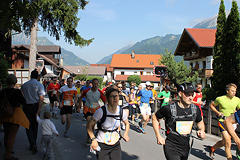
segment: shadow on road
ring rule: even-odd
[[[125,160],[135,160],[136,158],[136,160],[140,158],[136,155],[130,155],[125,152],[122,151],[122,159]]]

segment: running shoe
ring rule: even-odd
[[[209,153],[209,157],[212,159],[214,159],[214,152],[212,148],[212,146],[207,146]]]
[[[140,121],[138,119],[134,119],[135,122],[139,123]]]
[[[68,138],[68,134],[65,132],[64,133],[64,137],[67,138]]]
[[[146,134],[145,130],[141,127],[139,127],[139,130],[144,134]]]

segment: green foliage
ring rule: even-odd
[[[213,86],[218,96],[225,94],[225,86],[230,83],[234,83],[239,86],[240,84],[240,76],[239,78],[240,68],[239,64],[240,58],[240,46],[239,42],[240,32],[240,23],[237,2],[234,0],[232,2],[232,7],[229,15],[224,25],[224,15],[222,12],[221,8],[223,6],[223,2],[221,2],[220,9],[219,13],[222,19],[222,21],[218,21],[219,30],[219,34],[216,34],[216,41],[214,53],[214,63]],[[237,96],[240,96],[240,94],[238,91]]]
[[[102,88],[103,80],[103,78],[98,76],[89,76],[88,75],[87,80],[91,80],[95,78],[97,78],[99,82],[99,84],[98,88]]]
[[[34,20],[37,18],[40,25],[42,26],[43,30],[48,32],[52,36],[54,36],[58,41],[63,33],[65,41],[71,44],[73,43],[81,47],[89,45],[93,40],[93,39],[86,40],[82,38],[79,34],[76,29],[80,18],[78,18],[78,10],[81,9],[83,10],[86,5],[89,2],[85,0],[38,0],[34,1],[30,0],[19,1],[13,0],[8,0],[6,1],[0,1],[0,28],[10,31],[12,30],[20,32],[24,30],[26,34],[30,34],[32,26],[34,25]]]
[[[212,80],[213,88],[217,94],[219,96],[224,94],[225,92],[225,88],[221,86],[225,86],[225,81],[224,83],[223,78],[225,74],[223,71],[225,66],[224,65],[223,49],[224,41],[224,29],[226,22],[226,18],[224,2],[225,1],[221,0],[217,21],[217,29],[215,43],[214,47],[213,60],[214,58],[213,65],[213,71]]]
[[[4,87],[6,84],[5,80],[8,75],[7,69],[8,71],[9,67],[7,60],[5,59],[5,55],[2,53],[0,53],[0,81],[3,85]]]
[[[74,80],[77,80],[86,81],[87,77],[85,74],[79,74],[81,75],[76,75],[74,78]]]
[[[161,64],[167,66],[168,74],[168,76],[172,83],[174,83],[175,86],[178,86],[184,82],[196,82],[199,75],[198,72],[196,72],[192,73],[192,71],[191,66],[189,69],[187,66],[183,61],[177,62],[174,59],[174,55],[172,55],[170,51],[169,53],[167,49],[166,51],[161,58],[161,61],[159,58],[159,64]]]
[[[213,88],[211,88],[209,84],[207,84],[202,91],[202,96],[203,94],[202,100],[204,101],[205,99],[207,103],[215,100],[217,96],[217,95]]]
[[[130,85],[132,83],[130,82],[135,82],[137,86],[141,83],[141,77],[138,75],[130,75],[129,77],[128,75],[127,81]]]

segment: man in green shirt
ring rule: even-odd
[[[162,106],[168,105],[171,100],[170,97],[171,93],[170,92],[170,87],[168,85],[165,87],[165,91],[160,92],[156,99],[159,100],[163,100],[161,107]]]
[[[219,128],[222,134],[222,140],[218,141],[215,145],[211,146],[208,146],[209,152],[210,157],[213,159],[214,151],[219,148],[223,146],[225,146],[225,148],[226,156],[228,160],[232,160],[231,147],[231,137],[227,131],[226,128],[223,123],[224,119],[228,117],[235,112],[235,108],[240,109],[240,99],[237,97],[235,97],[237,87],[235,84],[231,83],[227,85],[226,88],[227,95],[221,96],[216,98],[214,102],[211,103],[210,107],[216,114],[219,118],[218,124],[219,126]],[[219,112],[216,108],[217,105],[219,105]]]

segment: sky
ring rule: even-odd
[[[164,36],[168,34],[182,34],[184,28],[192,28],[198,23],[214,16],[218,13],[220,2],[220,0],[141,0],[89,0],[89,4],[85,8],[85,10],[79,10],[78,16],[80,20],[78,24],[77,30],[82,37],[86,39],[94,38],[93,42],[88,46],[82,47],[71,45],[64,41],[64,37],[60,37],[60,41],[56,41],[54,37],[50,37],[46,32],[42,32],[42,28],[38,33],[38,36],[41,37],[45,36],[56,45],[59,45],[63,48],[74,53],[74,54],[82,59],[87,61],[92,64],[97,62],[104,57],[109,55],[130,44],[134,44],[143,40],[157,36]],[[231,0],[225,0],[225,10],[231,10]],[[238,0],[238,6],[240,6],[240,0]]]

